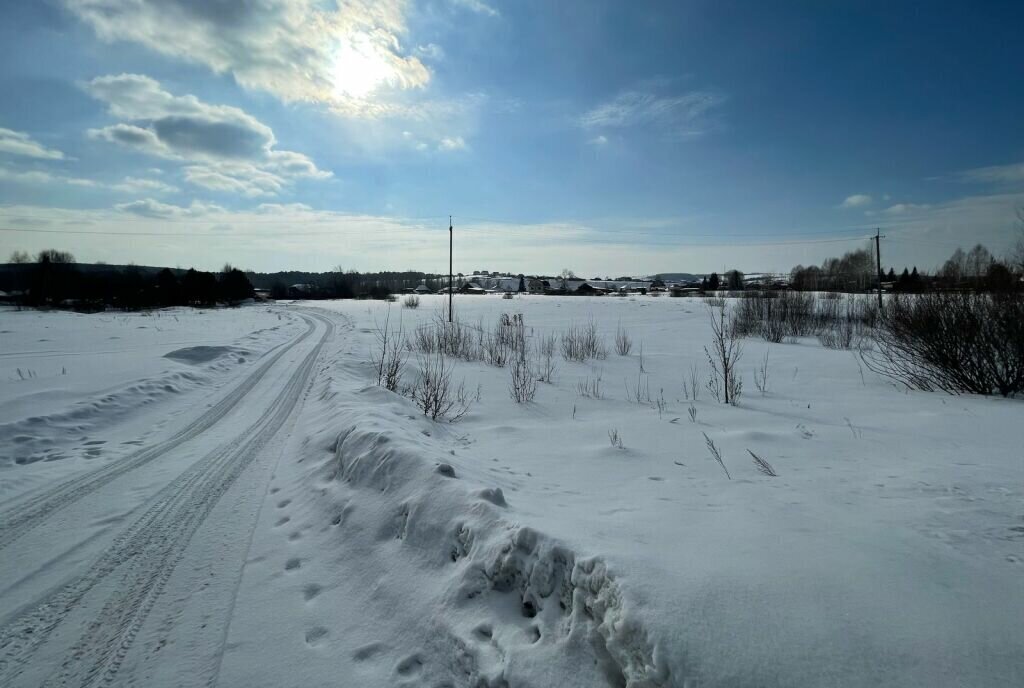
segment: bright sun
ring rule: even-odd
[[[355,36],[339,46],[334,58],[333,71],[334,88],[338,94],[356,98],[365,97],[379,87],[392,79],[393,75],[392,67],[376,46],[365,36]]]

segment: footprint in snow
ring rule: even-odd
[[[423,663],[421,657],[417,654],[413,654],[401,660],[396,666],[397,673],[403,676],[409,676],[417,673],[422,669]]]
[[[365,661],[379,654],[388,648],[382,643],[375,642],[358,648],[353,654],[353,660],[360,662]]]
[[[316,626],[306,631],[305,640],[308,645],[315,646],[329,634],[328,629],[321,626]]]
[[[285,564],[285,570],[290,571],[295,570],[301,567],[301,559],[296,557],[287,560]]]

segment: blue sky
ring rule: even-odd
[[[565,266],[584,274],[652,273],[657,271],[784,270],[864,245],[863,237],[882,227],[884,263],[932,268],[957,248],[982,241],[998,254],[1016,241],[1016,209],[1024,206],[1024,41],[1021,3],[863,2],[665,2],[414,0],[48,0],[0,6],[0,251],[65,247],[84,260],[217,267],[226,261],[257,269],[446,269],[447,214],[456,216],[456,268],[556,273]]]

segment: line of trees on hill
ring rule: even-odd
[[[84,311],[102,310],[109,307],[127,310],[135,310],[174,306],[190,306],[209,307],[217,304],[236,305],[254,296],[253,287],[244,272],[227,264],[218,274],[204,271],[143,268],[136,266],[77,265],[71,253],[48,248],[33,258],[22,252],[16,252],[11,257],[10,263],[0,274],[0,289],[7,293],[8,299],[20,305],[32,307],[66,307]]]

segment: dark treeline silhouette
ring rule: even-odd
[[[373,273],[361,273],[339,269],[320,273],[297,271],[266,273],[239,270],[228,264],[218,273],[182,269],[128,265],[78,264],[70,253],[48,248],[34,257],[20,251],[13,253],[8,264],[0,266],[0,291],[4,292],[8,302],[30,307],[58,307],[89,311],[111,308],[134,310],[174,306],[210,307],[218,304],[235,305],[255,296],[256,288],[273,298],[333,299],[358,298],[383,298],[424,285],[435,291],[447,286],[447,277],[416,271],[392,271]]]
[[[70,253],[50,249],[40,252],[33,262],[23,253],[12,254],[12,262],[0,268],[0,290],[5,292],[10,302],[29,307],[58,307],[86,311],[96,311],[108,308],[135,310],[174,306],[213,306],[218,304],[235,305],[253,297],[255,291],[244,273],[228,264],[218,273],[179,269],[126,266],[109,266],[100,264],[78,265]]]
[[[361,273],[351,270],[337,269],[333,271],[319,273],[296,271],[269,273],[248,272],[247,276],[256,289],[267,289],[271,298],[343,299],[350,298],[385,298],[391,294],[411,290],[422,284],[435,291],[447,286],[447,275],[443,276],[415,271],[391,271],[372,273]]]
[[[1013,265],[997,259],[980,243],[968,252],[958,248],[936,274],[932,275],[918,270],[917,266],[903,268],[901,274],[891,267],[882,276],[883,286],[889,291],[911,293],[941,290],[966,290],[992,292],[1016,291],[1021,288],[1020,277],[1014,274]],[[829,258],[819,267],[797,265],[790,273],[790,288],[795,290],[860,292],[872,290],[878,286],[876,260],[872,250],[860,249],[845,254],[840,258]]]

